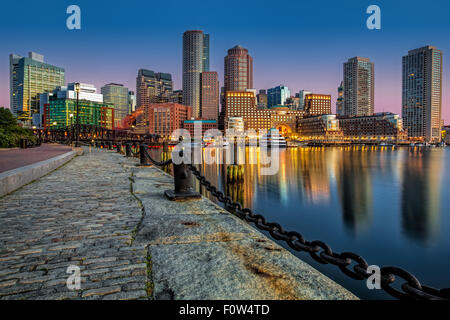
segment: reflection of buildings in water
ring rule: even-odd
[[[342,152],[341,155],[339,170],[336,175],[337,187],[342,207],[342,211],[344,223],[348,228],[354,231],[362,227],[367,226],[372,215],[373,205],[373,200],[370,170],[371,162],[372,158],[370,152],[362,150],[350,150]]]
[[[270,198],[273,198],[279,201],[282,205],[287,206],[289,205],[290,195],[296,195],[298,190],[297,161],[297,155],[293,149],[279,149],[278,170],[274,175],[262,175],[261,173],[262,167],[266,167],[270,164],[262,165],[258,160],[258,164],[254,166],[253,170],[256,175],[256,184],[257,192],[261,194],[270,195]],[[260,148],[257,152],[259,160],[262,150]],[[273,157],[276,155],[271,154],[269,149],[269,156]]]
[[[311,148],[301,148],[301,155],[298,161],[300,163],[300,167],[302,178],[302,182],[305,198],[308,203],[315,204],[325,204],[330,202],[330,188],[327,164],[327,153],[324,147],[313,147]]]
[[[438,229],[440,217],[440,195],[441,183],[442,157],[441,150],[418,150],[416,149],[409,154],[403,166],[402,199],[402,226],[405,234],[411,238],[424,242],[426,242],[436,236]]]

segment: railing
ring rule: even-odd
[[[163,161],[158,161],[152,158],[148,151],[148,146],[144,144],[136,145],[129,142],[124,145],[116,144],[117,152],[123,152],[127,156],[139,156],[141,166],[147,166],[151,163],[163,167],[173,164],[173,171],[175,190],[169,190],[165,192],[166,197],[172,200],[176,200],[188,198],[200,198],[200,194],[193,187],[191,178],[192,174],[206,190],[210,192],[219,202],[223,203],[226,209],[240,218],[255,225],[259,229],[266,231],[275,239],[285,241],[293,250],[307,252],[317,262],[323,264],[331,264],[338,267],[345,275],[356,280],[366,280],[374,274],[368,272],[369,264],[362,256],[352,252],[334,252],[329,245],[320,240],[308,241],[298,232],[285,230],[281,225],[275,222],[268,222],[264,216],[259,214],[254,214],[250,208],[244,208],[241,203],[237,202],[219,190],[206,179],[193,164],[174,164],[171,159]],[[422,284],[414,275],[402,268],[391,266],[380,267],[381,288],[390,295],[399,299],[434,300],[450,300],[450,288],[437,289]],[[95,146],[113,150],[113,142],[101,142]],[[393,287],[397,277],[405,281],[399,285],[400,290]],[[183,155],[183,151],[179,151],[180,159]]]

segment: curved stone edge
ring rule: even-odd
[[[0,197],[2,197],[43,176],[53,171],[66,163],[75,157],[75,156],[80,154],[79,150],[74,150],[58,156],[42,161],[32,164],[0,173]]]
[[[268,299],[345,300],[357,300],[358,297],[279,245],[255,228],[222,208],[205,197],[195,202],[171,202],[162,197],[163,190],[173,184],[173,177],[156,167],[134,169],[134,189],[148,211],[148,215],[138,235],[137,241],[147,244],[153,265],[154,299],[165,299],[165,293],[172,292],[171,299],[233,299],[251,299],[264,300]],[[193,220],[200,227],[186,230],[176,225],[177,220]],[[214,239],[218,226],[228,240]],[[235,240],[232,232],[238,225],[240,232]]]

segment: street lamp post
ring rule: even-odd
[[[79,142],[80,128],[79,109],[79,97],[80,87],[80,83],[75,83],[76,99],[76,129],[77,127],[76,134],[76,140],[75,147],[79,147]]]
[[[74,114],[72,113],[69,115],[70,119],[70,139],[72,145],[73,139],[73,118]]]

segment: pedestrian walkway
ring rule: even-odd
[[[120,160],[126,158],[114,158],[107,152],[90,153],[85,149],[85,155],[77,157],[63,167],[40,179],[0,199],[0,299],[130,299],[147,298],[147,259],[145,248],[133,245],[133,238],[142,216],[142,211],[137,201],[130,192],[130,171],[124,168]],[[69,275],[66,270],[72,265],[79,267],[81,274],[81,290],[69,290],[66,284]],[[67,152],[65,147],[51,148],[55,152]],[[33,149],[17,151],[34,153]]]
[[[0,150],[0,173],[35,163],[37,162],[46,160],[59,155],[63,154],[72,150],[71,146],[65,146],[58,144],[42,144],[41,146],[32,148],[25,149],[21,149],[17,148],[6,150]]]

